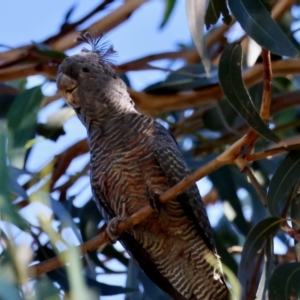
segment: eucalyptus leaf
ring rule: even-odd
[[[263,270],[259,284],[256,295],[256,300],[265,300],[266,294],[266,293],[271,275],[274,267],[274,251],[273,238],[269,237],[266,242],[264,249],[264,263]]]
[[[21,229],[27,229],[28,227],[24,220],[22,218],[17,212],[9,197],[9,172],[7,164],[7,137],[5,129],[0,127],[0,172],[1,176],[0,185],[0,210],[2,215],[5,220],[11,222],[17,226]]]
[[[164,81],[148,86],[144,91],[148,93],[157,94],[167,94],[179,92],[186,91],[194,90],[206,87],[211,86],[218,83],[217,71],[217,67],[212,67],[211,72],[211,76],[207,77],[203,64],[194,64],[185,66],[170,74]]]
[[[300,232],[300,180],[298,180],[295,185],[292,197],[291,206],[291,212],[292,226],[299,234]],[[297,257],[297,260],[300,261],[300,244],[296,239],[295,242],[295,249]]]
[[[16,97],[8,112],[8,126],[10,133],[11,139],[10,144],[12,148],[10,152],[11,164],[17,167],[22,168],[24,163],[25,151],[26,153],[25,145],[27,141],[35,136],[35,131],[37,120],[37,114],[39,110],[43,96],[40,85],[27,90]]]
[[[252,229],[248,235],[244,244],[243,249],[240,265],[239,264],[238,278],[240,282],[243,289],[244,298],[252,282],[252,280],[256,280],[256,278],[252,278],[254,275],[254,271],[256,267],[258,255],[257,254],[258,252],[269,238],[273,237],[278,230],[280,226],[281,219],[276,217],[270,217],[265,219],[260,222],[254,227]]]
[[[291,189],[295,183],[300,177],[299,168],[300,170],[300,150],[295,150],[287,154],[285,158],[281,163],[274,174],[271,180],[267,196],[267,203],[268,209],[271,215],[279,217],[282,213],[283,208],[288,194]]]
[[[220,197],[223,202],[227,201],[233,209],[234,213],[233,219],[232,221],[236,226],[240,232],[246,236],[249,231],[249,226],[244,216],[242,209],[241,204],[236,192],[237,187],[234,181],[230,167],[225,166],[215,171],[208,176],[217,190]]]
[[[283,56],[294,57],[298,55],[298,51],[297,50],[278,25],[272,18],[269,12],[264,5],[260,1],[248,0],[228,0],[228,4],[232,13],[245,31],[253,40],[261,46],[265,48],[273,53]]]
[[[231,23],[232,18],[230,15],[227,5],[227,0],[210,0],[208,6],[205,16],[205,22],[207,29],[209,29],[211,25],[215,25],[221,16],[221,13],[223,16],[222,21],[228,25]]]
[[[299,286],[300,268],[300,262],[293,262],[291,263],[284,264],[276,267],[270,279],[268,290],[268,300],[280,300],[299,299],[300,285]]]
[[[164,14],[162,22],[160,26],[160,28],[163,28],[166,24],[169,19],[171,14],[174,9],[176,2],[176,0],[164,0],[165,3]]]
[[[280,139],[270,130],[266,124],[261,118],[254,105],[245,87],[242,77],[241,65],[242,63],[242,47],[238,44],[234,44],[227,47],[223,52],[220,59],[219,68],[219,77],[220,83],[226,98],[229,102],[251,127],[259,134],[266,139],[278,143]]]
[[[204,26],[205,11],[206,5],[206,0],[186,0],[186,7],[188,23],[191,34],[195,45],[205,69],[208,75],[210,68],[210,61],[208,57],[205,43]]]
[[[7,116],[7,114],[14,100],[18,94],[19,92],[16,88],[10,85],[9,83],[7,84],[0,83],[0,118],[6,118]]]

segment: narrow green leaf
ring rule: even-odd
[[[204,25],[205,12],[206,4],[206,0],[186,0],[186,7],[188,23],[191,34],[195,45],[198,52],[200,56],[206,72],[208,74],[210,70],[210,61],[208,57],[206,48],[205,44]]]
[[[234,124],[238,115],[238,114],[234,108],[224,99],[215,103],[214,106],[208,109],[204,112],[202,116],[202,120],[204,125],[204,128],[219,132],[226,132],[226,133],[234,130],[232,126],[234,126]]]
[[[27,90],[21,94],[17,96],[8,113],[8,127],[11,132],[13,140],[12,144],[13,148],[24,147],[25,143],[32,137],[32,134],[36,126],[37,116],[43,96],[40,85],[38,86]]]
[[[219,80],[224,93],[226,97],[229,102],[251,127],[259,134],[266,139],[278,143],[280,139],[270,130],[266,124],[261,118],[254,105],[248,92],[245,87],[242,77],[241,65],[242,63],[242,47],[238,44],[234,44],[227,47],[223,52],[220,59],[219,68]]]
[[[7,116],[8,111],[17,95],[18,95],[19,91],[15,88],[11,86],[9,85],[11,84],[6,84],[0,83],[0,118],[6,118]]]
[[[24,147],[27,141],[35,136],[35,131],[37,120],[37,116],[43,96],[40,85],[38,86],[27,90],[16,97],[8,112],[8,127],[10,131],[10,138],[11,136],[10,144],[11,148],[10,153],[10,163],[16,167],[23,168],[25,154],[26,150]]]
[[[164,0],[165,4],[164,14],[162,22],[160,26],[161,30],[164,27],[169,19],[170,16],[175,6],[176,0]]]
[[[1,176],[0,185],[0,210],[3,215],[3,218],[19,227],[21,229],[26,229],[28,228],[25,222],[16,211],[15,208],[10,200],[9,193],[9,173],[7,165],[7,155],[6,157],[7,149],[7,137],[5,133],[5,129],[0,127],[0,172]]]
[[[266,240],[274,235],[278,230],[280,226],[281,219],[276,217],[270,217],[265,219],[256,225],[250,232],[247,237],[244,245],[240,264],[239,266],[238,277],[242,287],[244,296],[245,296],[251,284],[252,278],[257,261],[257,253],[264,245]]]
[[[37,51],[38,53],[43,54],[48,57],[51,58],[61,60],[61,61],[67,57],[67,55],[62,52],[57,51],[53,50],[49,50],[45,49],[47,50],[39,50]]]
[[[248,0],[228,0],[228,4],[232,13],[240,24],[247,34],[261,46],[265,48],[273,53],[283,56],[294,57],[298,55],[298,52],[291,42],[283,32],[276,22],[272,18],[270,14],[264,5],[260,1]]]
[[[230,15],[227,5],[227,0],[210,0],[209,3],[205,16],[205,22],[207,29],[209,29],[211,25],[215,25],[219,19],[222,13],[223,16],[222,21],[228,25],[231,23],[232,18]]]
[[[268,300],[282,300],[295,299],[299,299],[300,285],[299,286],[300,270],[300,263],[298,262],[291,263],[280,265],[275,269],[270,279],[268,290]]]
[[[300,166],[300,150],[294,150],[289,153],[281,163],[276,171],[272,177],[268,192],[267,199],[267,203],[268,209],[271,215],[280,217],[284,206],[286,198],[289,192],[295,183],[295,181],[300,179],[300,172],[299,174]]]
[[[35,46],[37,53],[43,54],[48,57],[51,58],[62,60],[68,56],[62,52],[57,51],[53,50],[52,49],[51,47],[45,44],[41,43],[32,42],[33,45]]]

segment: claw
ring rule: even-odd
[[[115,217],[109,221],[106,228],[106,232],[109,238],[111,243],[115,243],[118,239],[119,237],[118,226],[119,224],[127,219],[126,217]]]

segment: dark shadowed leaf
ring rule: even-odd
[[[142,271],[140,271],[140,275],[141,281],[143,285],[144,289],[144,294],[147,300],[157,299],[158,300],[170,300],[172,299],[169,295],[164,292],[148,278],[146,274]]]
[[[229,102],[253,129],[259,134],[268,140],[278,143],[279,139],[268,127],[265,122],[261,119],[259,114],[254,106],[249,94],[246,89],[242,77],[241,65],[242,61],[242,47],[238,44],[234,44],[227,47],[223,52],[220,59],[219,68],[219,79],[224,93],[226,97]]]
[[[58,141],[57,140],[61,135],[65,135],[64,127],[59,124],[58,125],[52,124],[38,123],[36,128],[36,132],[37,134],[45,137],[54,141]]]
[[[236,192],[237,188],[233,179],[231,170],[229,166],[225,166],[215,171],[209,175],[209,179],[212,181],[214,186],[217,190],[220,197],[223,202],[227,201],[233,209],[235,214],[233,222],[237,227],[240,232],[246,236],[249,231],[249,226],[244,216],[242,209],[241,204]]]
[[[229,13],[229,11],[227,5],[226,0],[210,0],[209,3],[205,16],[205,22],[207,29],[209,29],[211,25],[215,25],[221,16],[222,13],[223,17],[223,19],[222,17],[223,22],[229,25],[232,19]]]
[[[108,243],[102,251],[101,253],[109,257],[117,259],[117,260],[125,266],[129,265],[128,264],[128,258],[127,258],[120,252],[114,248],[112,244]]]
[[[132,259],[130,259],[128,265],[126,283],[126,287],[135,289],[136,291],[127,295],[126,294],[125,300],[142,300],[143,298],[143,296],[139,289],[140,279],[139,277],[140,269]]]
[[[1,213],[4,219],[14,224],[22,229],[27,229],[28,227],[25,222],[17,212],[10,199],[9,194],[9,171],[7,165],[7,136],[5,133],[5,129],[0,125],[0,172],[1,176],[0,185],[0,207]]]
[[[170,74],[165,81],[154,84],[146,88],[144,91],[148,93],[157,94],[167,94],[198,89],[216,84],[218,81],[217,75],[217,71],[216,67],[212,67],[211,72],[211,77],[207,78],[203,64],[196,64],[194,65],[188,65],[184,67],[179,69],[175,72]]]
[[[271,237],[266,240],[266,241],[264,249],[264,263],[263,270],[259,284],[256,295],[256,300],[263,300],[265,299],[266,293],[271,275],[274,267],[274,259],[273,238]]]
[[[7,114],[14,100],[18,94],[19,92],[18,90],[11,86],[6,84],[0,83],[0,118],[6,118],[7,116]]]
[[[299,286],[300,270],[300,263],[298,262],[291,263],[280,265],[275,269],[270,279],[268,290],[269,290],[268,296],[270,300],[280,300],[299,299],[300,285]]]
[[[300,177],[300,172],[299,174],[300,166],[300,150],[294,150],[289,153],[281,163],[276,171],[273,176],[271,180],[270,186],[268,191],[267,200],[268,209],[271,214],[279,217],[281,214],[288,194],[295,183]]]
[[[257,192],[253,186],[249,183],[246,176],[239,171],[237,171],[232,173],[233,178],[236,185],[240,188],[244,188],[248,192],[250,197],[251,197],[252,207],[252,212],[251,225],[255,225],[263,219],[268,216],[268,212],[265,206],[263,205],[261,200]]]
[[[166,24],[169,19],[172,12],[175,6],[176,2],[176,0],[164,0],[165,3],[164,14],[162,22],[160,26],[160,28],[163,28]]]
[[[205,128],[216,131],[224,132],[225,131],[229,132],[232,130],[232,126],[234,123],[236,119],[237,113],[235,109],[228,103],[228,101],[223,100],[215,103],[215,107],[213,107],[204,112],[202,118]]]
[[[43,97],[40,86],[38,86],[27,90],[21,94],[18,95],[9,110],[8,115],[8,127],[11,132],[12,138],[13,139],[12,144],[12,148],[20,148],[24,147],[25,143],[31,138],[36,126],[37,116],[38,111]]]
[[[267,239],[273,237],[278,230],[280,226],[281,219],[276,217],[270,217],[265,219],[256,225],[250,232],[247,237],[244,245],[240,264],[239,266],[238,277],[242,287],[244,296],[245,296],[248,290],[251,285],[253,280],[257,281],[257,278],[253,278],[253,274],[257,264],[258,258],[257,252],[262,248],[265,243]]]
[[[299,234],[300,230],[300,180],[298,180],[295,185],[292,197],[291,206],[291,212],[292,226]],[[298,261],[300,261],[300,243],[295,240],[295,249]]]
[[[298,51],[296,49],[278,25],[272,18],[270,14],[266,8],[262,5],[261,1],[245,0],[228,0],[229,7],[232,13],[240,24],[247,34],[261,46],[274,53],[279,55],[284,56],[294,57],[298,55]]]

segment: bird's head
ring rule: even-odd
[[[87,33],[80,35],[78,40],[88,42],[92,45],[92,51],[89,51],[84,48],[80,54],[66,58],[59,67],[57,75],[57,87],[65,99],[67,104],[75,110],[79,118],[86,126],[92,122],[99,123],[107,121],[119,117],[123,114],[131,111],[135,111],[133,102],[128,94],[126,85],[115,73],[111,63],[107,60],[107,56],[115,51],[111,47],[105,48],[98,45],[100,38],[97,40],[94,39]]]

